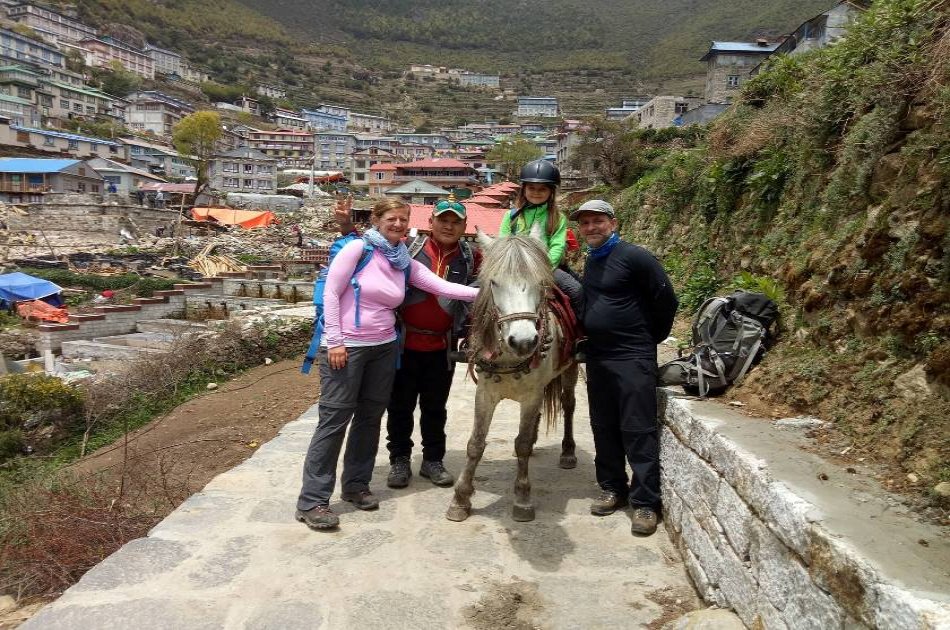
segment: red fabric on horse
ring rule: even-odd
[[[562,345],[559,349],[559,355],[558,368],[570,361],[573,354],[576,341],[584,335],[582,325],[578,320],[571,306],[569,297],[561,290],[557,286],[553,286],[551,295],[548,300],[548,306],[554,313],[561,326],[563,337]]]

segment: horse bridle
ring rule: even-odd
[[[546,292],[540,300],[537,312],[517,312],[496,316],[496,327],[500,335],[502,326],[506,322],[522,320],[534,320],[539,337],[539,341],[536,351],[515,365],[500,365],[488,359],[480,358],[474,358],[474,371],[480,374],[485,373],[493,377],[496,382],[500,381],[502,375],[512,375],[519,380],[522,374],[528,374],[542,359],[546,357],[551,345],[552,337],[548,330],[548,298]],[[495,343],[502,343],[500,337]]]

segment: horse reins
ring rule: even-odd
[[[474,373],[485,373],[494,378],[495,382],[500,382],[502,375],[512,375],[519,380],[522,374],[528,374],[542,359],[546,357],[552,342],[552,337],[548,330],[548,316],[547,295],[541,298],[538,312],[517,312],[497,316],[496,326],[500,334],[503,323],[520,320],[534,320],[538,331],[539,342],[534,353],[518,363],[513,365],[499,365],[489,360],[477,357],[470,364],[469,374],[477,384],[478,380],[472,371],[474,366]],[[501,342],[500,338],[496,341]]]

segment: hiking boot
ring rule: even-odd
[[[406,456],[401,456],[393,459],[391,463],[391,468],[387,478],[387,486],[391,488],[404,488],[408,486],[410,479],[412,475],[410,465],[410,458]]]
[[[433,484],[442,487],[447,487],[453,485],[455,480],[452,474],[445,469],[442,461],[429,461],[423,460],[419,472],[420,476],[430,479]]]
[[[619,494],[611,490],[602,490],[601,494],[590,504],[590,513],[597,516],[604,516],[612,514],[618,509],[626,505],[627,501],[626,497]]]
[[[314,530],[323,530],[335,528],[339,525],[339,517],[332,511],[328,505],[319,505],[309,510],[303,511],[298,509],[295,516],[296,520],[304,523],[310,528]]]
[[[352,503],[357,509],[364,510],[373,510],[378,509],[379,503],[375,496],[367,489],[353,492],[344,492],[340,495],[342,500]]]
[[[648,507],[639,507],[634,510],[631,519],[631,533],[635,535],[648,536],[653,534],[657,528],[658,517],[656,511]]]

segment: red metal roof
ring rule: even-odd
[[[370,166],[370,171],[383,171],[396,170],[397,166],[393,164],[383,163],[378,163]]]
[[[496,199],[502,202],[506,202],[511,196],[511,193],[502,191],[486,189],[478,192],[478,196],[485,196]]]
[[[487,195],[478,194],[464,201],[469,202],[473,202],[477,204],[489,206],[497,206],[499,207],[504,204],[498,199]]]
[[[471,169],[472,167],[458,160],[447,158],[426,159],[398,165],[396,167],[402,169],[407,168],[438,168],[461,169]]]
[[[474,236],[476,227],[480,228],[487,234],[493,236],[498,234],[504,214],[500,209],[489,208],[472,203],[465,203],[467,217],[467,226],[466,235]],[[429,219],[433,209],[432,205],[411,204],[411,211],[409,229],[414,228],[425,231],[429,231]]]

